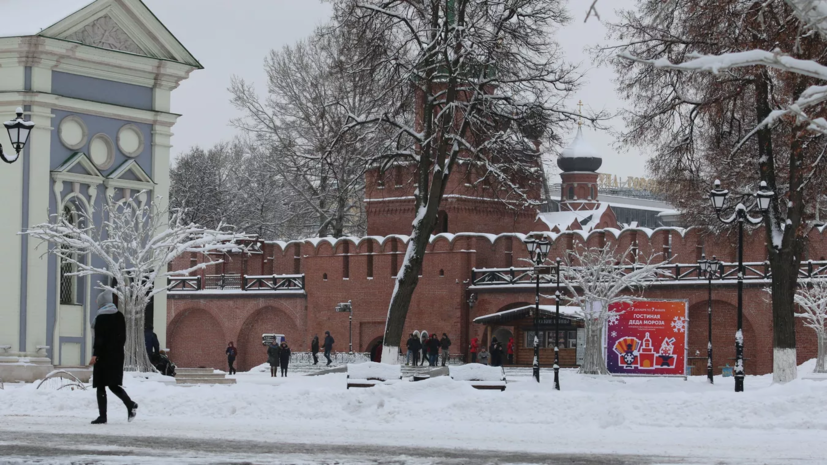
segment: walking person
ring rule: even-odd
[[[291,351],[285,340],[283,341],[280,348],[279,355],[279,359],[281,367],[281,371],[282,377],[286,377],[289,363],[291,355]]]
[[[443,333],[442,337],[440,341],[440,346],[442,353],[442,367],[446,366],[446,364],[449,358],[449,347],[451,346],[451,342],[446,333]]]
[[[411,360],[413,357],[413,346],[414,336],[411,332],[408,339],[406,342],[407,353],[406,358],[406,366],[410,365]]]
[[[332,362],[330,355],[333,347],[334,342],[335,342],[329,331],[325,331],[325,337],[323,345],[324,349],[324,355],[327,360],[326,366],[331,366]]]
[[[431,336],[428,342],[429,358],[429,366],[437,366],[437,360],[439,352],[440,344],[439,339],[438,341],[437,337],[435,333],[430,335]]]
[[[146,327],[144,332],[145,340],[145,344],[146,348],[150,361],[153,361],[159,358],[160,354],[160,346],[157,334],[153,331],[153,327],[151,325]]]
[[[478,338],[473,338],[470,345],[471,363],[477,363],[477,355],[479,351],[479,342]]]
[[[122,387],[123,382],[124,348],[126,340],[126,326],[124,316],[113,303],[111,291],[102,291],[97,298],[98,312],[92,324],[93,336],[93,353],[89,364],[93,366],[93,386],[96,390],[99,413],[99,417],[90,423],[95,424],[107,424],[107,402],[106,387],[123,402],[127,410],[127,419],[129,423],[136,417],[138,404],[131,400]]]
[[[497,347],[498,341],[496,337],[494,337],[489,347],[490,363],[491,366],[500,366],[496,363],[498,362],[497,357]]]
[[[492,355],[492,360],[496,360],[496,365],[493,365],[499,367],[503,366],[504,349],[502,343],[498,342],[496,345],[494,353]]]
[[[311,343],[311,351],[314,362],[313,364],[316,365],[318,364],[318,355],[320,346],[319,341],[319,337],[315,334],[314,336]]]
[[[237,351],[234,346],[232,341],[230,341],[227,348],[225,352],[227,356],[229,369],[229,374],[232,375],[236,373],[236,371],[233,365],[236,359],[237,355]]]
[[[423,332],[421,335],[420,340],[421,359],[420,366],[423,366],[425,362],[428,358],[428,338],[427,333]]]
[[[508,341],[507,346],[507,358],[509,366],[514,364],[514,340],[512,336]]]
[[[418,335],[413,335],[412,340],[411,339],[412,344],[411,348],[413,355],[413,366],[417,367],[420,361],[422,348],[422,344]]]
[[[280,348],[277,341],[274,338],[269,345],[267,349],[268,363],[270,366],[271,377],[277,377],[279,365],[279,356]]]

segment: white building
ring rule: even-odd
[[[169,168],[171,129],[179,116],[169,112],[171,92],[201,65],[140,0],[62,0],[45,3],[30,1],[7,2],[2,9],[3,27],[0,31],[0,120],[13,119],[15,107],[23,107],[25,118],[37,124],[18,162],[0,167],[0,258],[0,297],[0,381],[37,379],[54,366],[84,366],[91,355],[90,319],[94,316],[95,280],[65,276],[70,269],[46,251],[46,245],[17,234],[29,226],[49,221],[50,215],[63,214],[70,216],[79,209],[98,211],[105,196],[133,196],[146,189],[166,200],[169,193]],[[166,298],[158,295],[152,322],[164,348],[166,331]],[[12,149],[4,130],[0,142],[7,153]]]

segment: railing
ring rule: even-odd
[[[532,268],[499,268],[495,269],[473,269],[471,280],[473,286],[527,285],[536,284],[536,279]],[[660,272],[649,280],[653,282],[672,282],[676,281],[687,282],[705,281],[707,279],[701,276],[698,263],[692,264],[681,264],[663,265],[658,267]],[[744,281],[750,281],[769,280],[773,277],[769,262],[764,262],[750,262],[744,263]],[[808,261],[801,263],[798,273],[799,279],[827,279],[827,261]],[[714,278],[713,281],[736,281],[738,276],[738,263],[722,263],[722,272],[720,276]],[[553,266],[540,272],[540,284],[554,284],[556,280],[556,271]],[[633,265],[618,267],[625,271],[631,272],[639,268]]]
[[[168,291],[173,292],[186,292],[210,290],[266,291],[273,292],[304,291],[305,287],[304,275],[300,274],[290,275],[253,275],[226,274],[222,275],[206,275],[203,280],[201,276],[188,276],[168,277]]]

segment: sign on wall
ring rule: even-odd
[[[606,359],[608,371],[613,374],[638,375],[668,375],[681,376],[685,375],[688,304],[684,301],[639,301],[641,302],[612,304],[609,309],[617,314],[611,316],[607,325],[606,344]]]

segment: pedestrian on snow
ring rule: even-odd
[[[410,363],[413,356],[413,342],[415,338],[412,332],[409,336],[408,340],[406,342],[407,353],[406,360],[406,366],[411,364]]]
[[[507,346],[507,356],[509,366],[514,364],[514,340],[512,336],[508,341]]]
[[[442,337],[440,341],[440,347],[442,351],[442,367],[446,366],[446,364],[449,358],[449,347],[451,346],[451,342],[446,333],[443,333]]]
[[[283,377],[286,377],[291,354],[291,350],[285,341],[283,341],[280,348],[279,355],[279,359],[281,367],[281,373]]]
[[[440,342],[435,333],[433,333],[428,341],[429,361],[429,366],[436,366],[439,353]]]
[[[232,341],[230,341],[226,350],[227,357],[228,361],[229,370],[229,374],[232,375],[236,373],[236,371],[233,365],[236,359],[237,355],[237,351],[234,346]]]
[[[311,351],[313,358],[314,362],[314,366],[318,364],[318,354],[320,346],[319,341],[318,335],[314,335],[314,336],[311,343]]]
[[[267,349],[268,363],[270,367],[271,377],[277,377],[279,364],[279,356],[280,348],[278,343],[274,337]]]
[[[420,339],[420,348],[422,356],[420,364],[422,366],[428,358],[428,338],[427,333],[423,332]]]
[[[93,353],[89,364],[93,366],[93,387],[97,390],[96,394],[99,412],[99,416],[92,424],[107,424],[107,401],[106,388],[122,400],[127,410],[127,418],[130,423],[137,414],[138,404],[132,401],[122,387],[123,382],[124,348],[126,340],[126,327],[124,315],[118,311],[117,307],[113,303],[111,291],[102,291],[97,298],[98,312],[92,324],[93,336]]]
[[[150,360],[154,363],[160,356],[160,348],[159,341],[157,335],[154,333],[152,325],[145,327],[145,343],[148,356]]]
[[[503,366],[504,350],[502,343],[498,342],[497,341],[494,352],[492,354],[492,366]],[[497,364],[494,365],[493,361]]]
[[[334,342],[335,342],[329,331],[325,331],[325,337],[323,345],[324,349],[324,355],[327,360],[326,366],[331,366],[332,362],[330,355],[333,347]]]
[[[473,338],[470,345],[471,363],[477,363],[477,355],[479,351],[479,342],[478,338]]]
[[[500,366],[496,363],[498,362],[497,355],[497,347],[498,341],[496,337],[494,337],[489,347],[490,362],[491,366]]]
[[[411,350],[413,354],[413,366],[417,366],[420,361],[422,348],[422,344],[420,341],[419,337],[414,335],[411,340],[412,345],[411,346]]]
[[[480,363],[484,365],[488,365],[489,357],[489,353],[488,353],[486,348],[482,347],[481,351],[479,353],[479,363]]]

